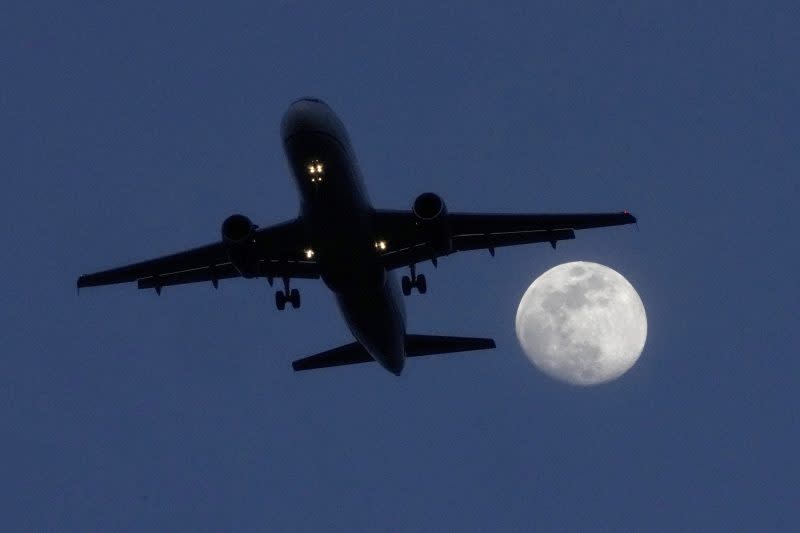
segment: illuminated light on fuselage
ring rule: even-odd
[[[308,172],[311,177],[311,183],[318,183],[322,181],[324,168],[322,163],[317,160],[313,160],[308,163],[307,168]]]
[[[306,249],[304,252],[305,256],[307,259],[311,259],[313,258],[315,253],[313,249]]]

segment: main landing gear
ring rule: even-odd
[[[417,275],[416,272],[415,265],[410,265],[410,276],[403,276],[401,280],[402,291],[405,296],[409,296],[415,287],[420,294],[425,294],[427,291],[427,285],[425,276],[423,274]]]
[[[299,308],[301,303],[299,290],[289,288],[289,278],[284,278],[284,291],[278,290],[275,294],[275,299],[276,307],[281,311],[285,309],[287,302],[291,304],[294,309]]]

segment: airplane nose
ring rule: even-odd
[[[321,104],[327,106],[325,102],[319,98],[306,96],[307,97],[301,97],[293,101],[290,105],[291,107],[297,104],[301,105],[306,104]]]
[[[304,97],[293,101],[290,105],[283,118],[281,126],[282,137],[285,139],[297,133],[317,131],[322,132],[329,130],[330,112],[330,108],[321,100],[317,98]]]
[[[312,132],[329,134],[338,138],[342,136],[343,128],[332,109],[320,98],[304,97],[293,101],[284,115],[281,125],[281,137],[285,140],[293,135]]]

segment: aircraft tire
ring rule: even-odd
[[[403,276],[401,280],[402,290],[402,291],[405,296],[409,296],[411,294],[412,286],[410,278],[407,276]]]
[[[285,309],[286,303],[286,298],[283,292],[284,291],[276,291],[275,296],[275,301],[277,309],[281,311]]]
[[[417,289],[420,294],[425,294],[427,291],[427,285],[425,275],[421,274],[417,276],[416,285]]]

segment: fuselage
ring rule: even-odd
[[[376,236],[372,227],[373,209],[365,190],[361,173],[346,130],[331,108],[319,99],[305,98],[293,102],[283,117],[281,131],[284,149],[300,196],[301,214],[310,243],[306,254],[319,264],[323,281],[335,294],[341,313],[354,337],[379,363],[392,372],[399,375],[405,363],[405,314],[396,279],[379,263]]]

